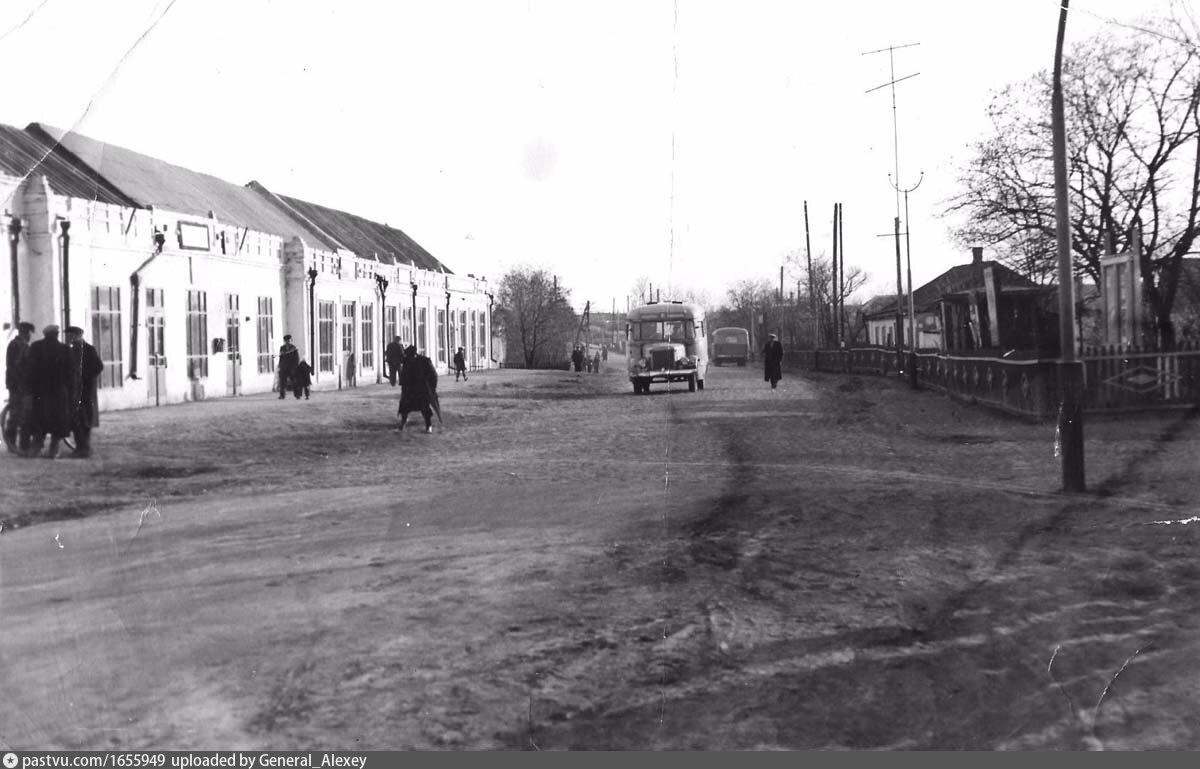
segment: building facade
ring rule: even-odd
[[[8,343],[18,321],[81,326],[106,363],[100,390],[101,409],[128,408],[272,391],[277,385],[277,353],[286,333],[313,367],[316,390],[346,386],[351,365],[361,385],[385,378],[383,350],[394,335],[420,348],[445,372],[456,348],[463,347],[473,368],[493,367],[491,293],[486,280],[456,275],[399,230],[341,212],[274,195],[258,184],[239,186],[118,147],[34,123],[23,130],[0,125],[0,198],[3,202],[9,264],[0,281],[0,311]],[[345,234],[368,229],[379,238],[380,252]],[[302,210],[326,211],[326,218],[305,217]]]

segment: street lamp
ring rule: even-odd
[[[1058,368],[1058,382],[1061,400],[1057,428],[1057,442],[1062,462],[1063,491],[1080,492],[1085,491],[1082,391],[1083,375],[1082,364],[1077,360],[1074,335],[1075,321],[1074,285],[1071,254],[1071,238],[1069,216],[1064,104],[1061,79],[1062,73],[1062,55],[1069,0],[1061,0],[1053,73],[1052,114],[1053,157],[1059,290],[1059,320],[1060,360]]]

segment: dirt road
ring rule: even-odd
[[[636,396],[615,368],[601,375],[503,371],[441,384],[446,426],[432,436],[394,432],[395,391],[386,386],[315,395],[311,402],[254,397],[105,415],[92,462],[0,460],[0,746],[15,748],[1025,748],[1199,748],[1197,678],[1200,520],[1195,518],[1200,429],[1190,415],[1088,423],[1089,496],[1059,496],[1052,427],[1010,421],[884,380],[789,374],[774,392],[754,369],[713,368],[705,391]]]

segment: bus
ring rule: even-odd
[[[626,336],[628,373],[635,394],[648,394],[652,382],[687,382],[689,391],[703,390],[708,364],[708,355],[703,311],[699,306],[676,301],[650,303],[630,310],[627,316]]]
[[[742,328],[728,327],[719,329],[713,332],[713,349],[711,359],[718,366],[725,362],[736,362],[738,366],[745,366],[750,358],[750,341],[749,330]]]

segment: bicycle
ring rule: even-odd
[[[17,444],[17,430],[11,430],[11,421],[13,417],[11,406],[6,400],[3,409],[0,409],[0,428],[3,432],[3,438],[6,449],[11,453],[16,454],[20,454],[20,450]],[[62,439],[61,443],[68,451],[75,451],[75,443],[71,436],[67,436]]]

